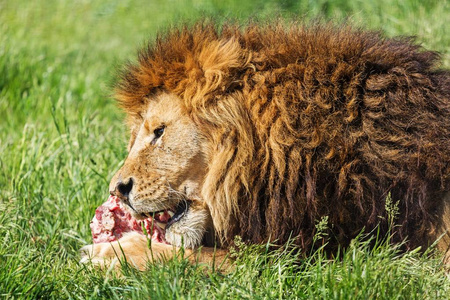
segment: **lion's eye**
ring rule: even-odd
[[[155,144],[158,138],[159,138],[163,135],[165,128],[165,126],[161,126],[154,130],[154,136],[155,136],[151,143],[151,144]]]
[[[165,128],[165,126],[162,126],[154,130],[155,137],[158,138],[162,136],[164,132]]]

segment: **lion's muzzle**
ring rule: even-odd
[[[123,180],[119,179],[116,181],[111,181],[110,188],[110,194],[117,197],[124,203],[131,207],[129,199],[129,196],[133,188],[134,181],[135,180],[131,177],[126,180]]]

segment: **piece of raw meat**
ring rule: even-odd
[[[159,226],[154,222],[152,217],[142,220],[136,220],[126,209],[121,203],[119,198],[114,196],[110,196],[107,201],[97,208],[95,212],[95,215],[90,224],[90,226],[94,243],[111,242],[120,239],[125,233],[133,231],[144,234],[142,227],[145,227],[149,238],[157,242],[166,243],[165,238],[165,230]]]

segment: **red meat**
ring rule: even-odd
[[[107,201],[96,209],[94,218],[92,220],[90,226],[94,243],[111,242],[120,239],[125,233],[135,231],[144,234],[142,227],[144,226],[147,232],[149,238],[157,242],[166,243],[165,238],[165,230],[158,226],[151,217],[143,220],[137,220],[127,211],[118,198],[114,196],[110,196]]]

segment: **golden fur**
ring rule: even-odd
[[[407,38],[384,39],[379,33],[320,25],[306,27],[298,25],[250,25],[242,28],[228,23],[219,30],[213,25],[200,23],[194,26],[171,30],[141,52],[137,63],[126,66],[116,89],[116,98],[127,113],[131,130],[130,155],[111,183],[111,192],[116,191],[118,178],[146,183],[135,188],[150,189],[149,175],[154,183],[164,177],[166,184],[157,185],[161,195],[144,199],[146,203],[140,212],[151,211],[149,202],[166,200],[157,209],[169,207],[174,198],[169,187],[194,202],[191,216],[205,215],[200,223],[192,227],[204,234],[208,231],[212,236],[206,244],[215,242],[226,249],[238,234],[248,243],[261,243],[269,240],[284,244],[291,236],[304,250],[311,247],[317,221],[328,215],[328,247],[344,246],[364,228],[367,233],[378,226],[383,234],[389,228],[385,199],[389,193],[398,204],[399,212],[393,238],[394,243],[407,239],[406,248],[429,245],[447,231],[450,181],[450,72],[436,69],[439,56],[434,52],[426,51]],[[167,125],[167,131],[154,148],[142,141],[164,122],[157,116],[171,113],[170,124],[185,122],[175,131],[170,131],[171,125]],[[178,155],[167,155],[168,142]],[[179,235],[188,234],[192,228],[181,227]],[[442,240],[440,248],[447,249],[448,237]],[[195,248],[200,245],[198,238],[187,247]],[[168,170],[161,170],[162,165],[170,162]],[[158,110],[155,103],[163,103]]]

